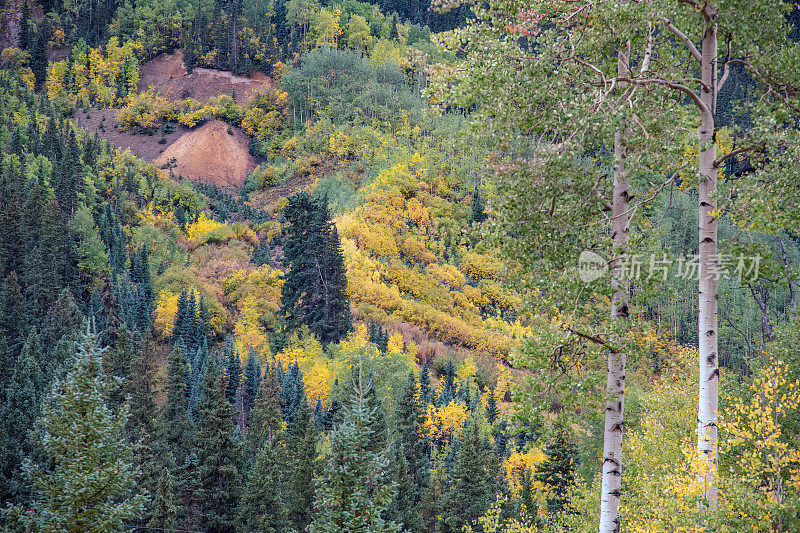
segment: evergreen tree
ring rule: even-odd
[[[299,406],[293,420],[287,425],[286,463],[288,474],[285,497],[287,515],[291,525],[298,531],[303,531],[311,520],[311,511],[314,498],[314,485],[308,481],[313,479],[317,469],[316,460],[316,446],[317,434],[309,406],[304,398]]]
[[[485,513],[491,504],[493,493],[493,477],[489,455],[481,437],[479,428],[482,418],[473,413],[468,424],[460,433],[458,450],[456,451],[448,491],[445,497],[442,530],[445,533],[461,531],[463,525],[472,523]]]
[[[16,272],[12,272],[5,278],[0,295],[0,315],[3,319],[0,323],[0,331],[7,340],[9,349],[11,354],[17,354],[24,341],[25,323],[25,316],[24,299]],[[4,368],[0,370],[8,370]],[[3,376],[7,376],[4,372]]]
[[[473,190],[471,202],[471,210],[469,219],[469,223],[481,223],[486,220],[487,216],[485,212],[485,203],[480,194],[477,185]]]
[[[535,480],[547,488],[547,499],[548,513],[555,514],[562,511],[567,503],[567,495],[569,487],[575,483],[575,471],[577,456],[577,447],[569,438],[567,431],[563,426],[556,424],[553,428],[553,436],[548,443],[545,450],[546,460],[537,466]]]
[[[131,361],[131,371],[130,378],[123,386],[125,396],[129,398],[130,412],[127,431],[130,440],[134,442],[147,436],[151,436],[154,432],[154,423],[157,413],[156,405],[154,399],[155,390],[154,379],[155,368],[152,359],[152,354],[154,350],[154,340],[148,336],[143,342],[142,347],[134,350],[134,355]],[[122,339],[123,335],[121,333],[117,339]]]
[[[169,450],[180,463],[188,452],[191,441],[191,426],[187,413],[186,374],[186,366],[183,352],[179,346],[173,348],[168,358],[167,367],[166,400],[159,413],[157,424],[158,453],[165,454]],[[169,467],[174,465],[163,465]]]
[[[31,454],[33,450],[30,434],[41,407],[42,393],[44,386],[44,378],[38,362],[42,357],[36,332],[32,330],[16,364],[7,386],[4,391],[4,402],[0,410],[0,445],[3,451],[0,461],[0,501],[8,501],[8,499],[25,497],[28,492],[22,476],[21,465],[23,459]]]
[[[402,523],[405,529],[414,532],[422,530],[422,518],[419,513],[419,506],[423,492],[428,483],[430,466],[428,451],[429,447],[424,430],[425,412],[420,402],[416,376],[412,370],[403,385],[396,406],[394,416],[397,426],[396,457],[392,465],[398,484],[398,491],[391,508],[394,513],[389,515],[398,523]]]
[[[31,55],[31,68],[33,72],[35,81],[35,90],[40,91],[46,79],[48,61],[47,56],[47,52],[49,37],[52,30],[49,21],[49,17],[44,17],[38,26],[36,38]]]
[[[487,420],[490,424],[494,424],[499,415],[499,411],[497,403],[497,399],[495,389],[496,388],[492,387],[487,401],[486,414]]]
[[[245,442],[245,462],[250,454],[254,455],[244,491],[240,500],[238,509],[239,531],[279,532],[288,529],[288,519],[283,494],[285,481],[288,473],[285,467],[285,439],[280,409],[281,401],[279,380],[275,374],[268,372],[261,383],[251,415],[251,422]]]
[[[27,0],[25,0],[23,4],[20,22],[19,44],[19,48],[23,50],[28,50],[31,44],[30,25],[30,7]]]
[[[131,445],[127,443],[123,436],[127,413],[124,409],[114,412],[106,406],[108,386],[101,368],[101,352],[94,337],[86,333],[79,344],[74,364],[66,379],[55,383],[49,400],[46,404],[37,437],[43,454],[42,463],[25,467],[37,495],[32,512],[24,517],[25,526],[36,531],[79,531],[89,533],[124,531],[127,523],[141,512],[145,501],[144,495],[137,492],[136,481],[138,474],[131,461]]]
[[[310,329],[323,343],[336,342],[352,328],[346,289],[347,283],[341,247],[338,234],[331,224],[326,199],[314,200],[303,191],[291,197],[282,214],[287,222],[287,235],[284,247],[284,260],[289,266],[281,292],[281,313],[289,329],[296,329],[302,324],[308,325]]]
[[[244,382],[242,390],[244,413],[245,418],[248,420],[259,390],[261,381],[261,370],[256,356],[251,352],[248,357],[244,373]]]
[[[225,351],[225,373],[227,381],[226,392],[226,397],[231,404],[235,406],[241,378],[241,365],[239,355],[234,346],[232,338],[229,338],[229,342],[226,346]]]
[[[115,346],[106,350],[104,354],[103,364],[104,370],[109,379],[111,387],[109,394],[109,404],[112,408],[120,406],[125,400],[126,394],[130,389],[127,383],[130,379],[132,371],[131,364],[136,355],[136,350],[130,332],[123,323],[117,330],[117,341]]]
[[[315,513],[309,531],[313,533],[355,532],[360,531],[383,532],[399,531],[399,525],[384,519],[382,515],[391,502],[395,491],[394,484],[384,479],[383,475],[389,463],[385,450],[374,451],[372,443],[376,440],[374,420],[378,409],[368,400],[366,392],[373,386],[365,384],[360,365],[350,407],[345,414],[343,422],[334,429],[331,435],[331,453],[326,475],[318,480],[318,490],[314,505]]]
[[[423,405],[430,403],[432,399],[432,393],[429,370],[427,358],[423,363],[422,368],[420,374],[420,399]]]
[[[295,419],[301,405],[307,404],[307,399],[304,386],[302,372],[295,361],[288,368],[281,380],[281,391],[283,402],[283,418],[289,423]]]
[[[175,529],[180,525],[178,521],[180,512],[179,503],[176,492],[175,481],[173,476],[169,469],[162,469],[160,473],[153,498],[152,508],[150,512],[151,516],[150,520],[146,524],[148,528],[159,529]]]
[[[197,446],[200,484],[202,488],[199,497],[199,504],[201,512],[201,525],[208,533],[221,533],[234,531],[236,523],[236,505],[241,489],[241,476],[239,466],[239,457],[241,445],[235,435],[235,428],[233,423],[234,411],[226,396],[228,381],[224,373],[217,371],[214,365],[209,365],[204,378],[199,409],[200,422],[197,433]]]

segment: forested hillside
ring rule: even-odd
[[[0,447],[0,532],[275,532],[800,531],[800,324],[795,313],[800,289],[800,190],[798,129],[798,5],[772,0],[755,5],[664,1],[607,3],[531,0],[520,3],[270,0],[45,2],[4,0],[0,21]]]

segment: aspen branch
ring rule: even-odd
[[[572,333],[582,338],[603,346],[610,347],[609,343],[598,336],[595,336],[582,333],[568,326],[568,330]]]
[[[743,153],[764,148],[766,143],[761,142],[755,144],[744,147],[739,148],[734,150],[715,159],[713,163],[713,168],[718,168],[722,163],[731,158]]]
[[[648,85],[659,85],[678,90],[688,95],[702,112],[711,112],[706,105],[695,92],[688,87],[680,83],[674,81],[658,78],[643,79],[633,78],[618,78],[618,81],[628,82],[632,84],[645,86]]]
[[[692,56],[698,63],[702,63],[702,57],[699,51],[693,42],[681,31],[673,24],[671,20],[665,17],[661,17],[661,20],[665,25],[687,48]],[[695,7],[699,7],[696,2],[684,2],[689,3]]]

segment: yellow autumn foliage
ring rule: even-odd
[[[177,302],[179,295],[169,291],[162,291],[157,298],[154,313],[154,324],[156,329],[162,336],[167,337],[171,336],[173,330],[175,318],[177,311]]]
[[[469,415],[469,411],[464,403],[456,400],[437,408],[434,404],[427,404],[426,417],[424,424],[424,428],[428,437],[435,442],[446,442],[451,440],[462,428]]]

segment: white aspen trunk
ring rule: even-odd
[[[620,531],[620,514],[619,510],[621,495],[623,428],[624,408],[626,352],[618,350],[623,338],[618,335],[611,339],[613,347],[609,349],[608,359],[607,388],[608,397],[605,410],[604,441],[602,470],[601,503],[599,526],[599,533],[616,533]],[[630,191],[625,165],[626,153],[623,143],[623,132],[615,132],[614,151],[615,162],[613,176],[612,223],[612,245],[613,249],[611,286],[614,291],[611,304],[611,321],[616,322],[627,320],[629,313],[629,299],[627,283],[618,264],[625,258],[628,238]],[[630,41],[626,48],[618,51],[617,76],[629,76]]]
[[[713,164],[716,158],[715,119],[715,109],[717,90],[717,33],[715,21],[716,11],[713,5],[707,4],[704,13],[708,25],[703,36],[701,55],[701,81],[700,98],[706,108],[701,110],[701,124],[699,130],[699,162],[700,182],[698,186],[699,216],[699,302],[698,325],[699,363],[699,393],[697,434],[698,438],[698,455],[707,465],[707,471],[701,471],[699,478],[709,510],[715,510],[717,501],[717,422],[719,377],[718,354],[718,324],[717,235],[716,201],[714,197],[717,181],[716,169]]]

